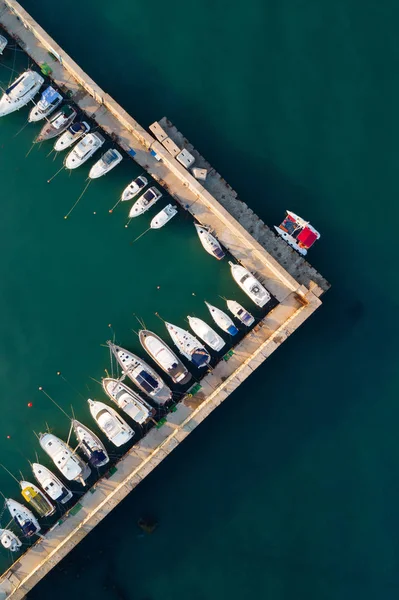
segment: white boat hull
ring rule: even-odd
[[[16,111],[27,105],[39,91],[44,82],[44,78],[34,71],[27,71],[19,77],[16,80],[3,95],[0,100],[0,117]]]
[[[199,239],[202,245],[206,252],[218,260],[222,260],[224,258],[225,254],[218,240],[204,227],[194,223]]]
[[[17,552],[23,544],[19,539],[11,530],[5,529],[0,529],[0,542],[4,548],[12,552]]]
[[[78,481],[84,484],[84,481],[91,475],[91,470],[66,443],[52,434],[48,433],[39,435],[39,442],[42,448],[51,459],[56,467],[68,481]]]
[[[235,335],[239,332],[235,325],[231,318],[225,313],[221,310],[214,306],[206,302],[205,303],[212,317],[216,324],[224,331],[230,335]]]
[[[238,302],[231,300],[227,300],[227,306],[230,311],[240,322],[246,326],[251,326],[255,322],[255,318],[243,307]]]
[[[69,152],[64,161],[64,166],[68,169],[73,169],[77,168],[89,160],[94,154],[105,142],[104,138],[99,133],[89,133],[84,135],[77,145]]]
[[[106,465],[109,461],[109,457],[105,447],[97,436],[87,427],[75,419],[72,422],[73,429],[82,451],[87,457],[91,465],[96,468],[99,468]]]
[[[195,317],[188,316],[187,318],[189,322],[190,327],[199,338],[212,349],[216,352],[219,352],[225,345],[225,343],[221,336],[214,331],[207,323],[200,319]]]
[[[144,349],[162,370],[177,384],[183,385],[187,383],[191,380],[191,375],[181,361],[165,342],[158,336],[152,332],[147,330],[139,330],[139,340]]]
[[[8,43],[8,41],[5,37],[0,35],[0,55],[2,55],[4,50],[6,47]]]
[[[205,368],[209,363],[211,358],[208,352],[202,344],[193,336],[187,331],[173,324],[165,322],[166,327],[173,341],[180,353],[198,368]]]
[[[111,443],[113,443],[116,447],[120,447],[132,439],[135,433],[113,408],[101,402],[94,401],[89,399],[88,401],[91,414],[98,426]]]
[[[111,149],[115,156],[114,160],[108,164],[104,164],[104,157],[112,151],[108,150],[103,157],[102,157],[94,164],[90,170],[89,175],[89,179],[95,179],[100,177],[106,174],[118,165],[123,159],[123,157],[118,150]]]
[[[134,218],[143,214],[147,211],[162,197],[162,193],[158,189],[154,187],[150,187],[133,205],[129,213],[129,218]]]
[[[231,269],[231,273],[235,281],[244,292],[257,306],[262,307],[266,305],[271,300],[271,295],[257,279],[245,268],[240,265],[229,262]]]
[[[15,522],[22,532],[25,537],[31,537],[39,532],[41,528],[38,521],[31,511],[18,502],[10,498],[6,500],[6,504],[9,511]]]
[[[51,499],[62,504],[67,503],[73,496],[72,492],[48,469],[39,463],[32,463],[32,470],[35,477],[39,484]]]
[[[105,378],[102,382],[103,388],[105,392],[111,400],[133,420],[140,425],[144,425],[155,412],[142,398],[125,384],[117,380],[110,378]]]
[[[142,176],[139,176],[129,184],[124,190],[121,197],[121,201],[128,201],[132,199],[139,193],[148,185],[148,181],[146,177]]]
[[[178,211],[176,206],[172,206],[172,204],[168,204],[167,206],[156,215],[153,218],[150,223],[150,228],[154,229],[158,229],[162,227],[172,219],[176,215]]]
[[[82,130],[75,133],[71,131],[72,125],[58,138],[54,144],[54,150],[58,152],[65,150],[70,147],[80,139],[84,135],[90,131],[90,125],[84,121],[80,124],[82,125]]]

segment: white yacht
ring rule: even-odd
[[[238,330],[231,318],[228,315],[218,308],[212,305],[207,302],[205,303],[213,319],[218,326],[224,331],[232,336],[237,334]]]
[[[206,322],[198,318],[189,316],[187,318],[190,326],[194,333],[212,349],[217,352],[221,350],[225,345],[224,341],[219,334],[214,331]]]
[[[60,105],[63,100],[63,98],[60,93],[55,90],[52,86],[48,86],[42,94],[40,99],[36,105],[32,108],[29,114],[28,121],[31,122],[36,122],[41,120],[47,117]]]
[[[111,400],[133,420],[140,425],[145,424],[156,411],[143,399],[126,385],[118,380],[110,378],[104,378],[102,381],[103,389]]]
[[[105,465],[109,462],[109,457],[104,445],[96,435],[87,427],[76,419],[72,419],[72,426],[76,437],[79,443],[79,447],[87,457],[90,465],[96,468],[99,468]]]
[[[108,342],[110,348],[125,375],[128,376],[135,385],[154,400],[158,404],[162,405],[172,399],[172,392],[159,375],[143,360],[125,349]]]
[[[4,36],[0,35],[0,55],[2,55],[4,50],[6,47],[8,43],[8,41]]]
[[[73,496],[72,492],[67,487],[46,467],[38,463],[33,463],[31,468],[36,479],[42,488],[52,500],[64,504],[68,502]]]
[[[4,548],[12,552],[18,551],[22,545],[22,543],[19,539],[11,530],[5,529],[0,529],[0,542]]]
[[[105,140],[101,134],[97,133],[89,133],[84,135],[77,145],[69,152],[64,161],[64,166],[69,169],[75,169],[83,164],[104,144]]]
[[[142,194],[139,198],[133,205],[129,213],[129,218],[133,218],[138,216],[142,214],[148,210],[162,197],[162,193],[158,189],[154,187],[150,187],[147,191]]]
[[[199,238],[202,245],[206,251],[217,259],[220,260],[224,258],[225,254],[218,240],[212,235],[209,233],[208,229],[198,224],[194,223]]]
[[[183,356],[189,360],[198,368],[206,367],[209,364],[211,357],[209,353],[203,345],[192,335],[187,331],[179,327],[167,322],[165,322],[166,327],[173,341]]]
[[[67,104],[60,109],[56,114],[46,121],[38,135],[34,141],[35,143],[54,138],[58,136],[69,127],[77,115],[77,111],[72,106]]]
[[[35,485],[27,481],[23,480],[19,482],[21,490],[21,493],[24,499],[36,512],[40,517],[46,517],[51,515],[55,512],[55,508],[53,505],[39,488]]]
[[[257,306],[264,307],[271,298],[270,294],[258,280],[247,269],[242,266],[229,261],[233,278],[240,287]]]
[[[241,305],[237,302],[233,300],[227,300],[226,302],[229,310],[233,315],[245,325],[249,327],[255,322],[255,318]]]
[[[5,91],[0,100],[0,116],[4,116],[22,108],[31,101],[38,92],[41,86],[44,82],[44,78],[36,72],[31,70],[28,70],[18,77]]]
[[[53,147],[55,151],[59,152],[65,150],[71,146],[79,139],[85,134],[90,131],[90,126],[87,122],[83,121],[81,122],[74,123],[68,127],[68,128],[55,142]]]
[[[130,427],[119,415],[113,408],[101,402],[95,401],[88,399],[90,412],[98,426],[108,439],[111,442],[118,447],[128,442],[133,437],[135,433]]]
[[[167,206],[154,216],[150,223],[150,227],[153,229],[158,229],[162,227],[172,219],[176,215],[178,211],[176,206],[172,206],[172,204],[168,204]]]
[[[54,435],[49,433],[39,433],[39,442],[42,448],[52,460],[54,464],[68,481],[76,480],[85,485],[85,481],[89,476],[91,471],[87,464],[83,462],[77,454],[63,441]]]
[[[139,330],[139,340],[144,349],[164,372],[171,377],[174,383],[184,385],[191,380],[191,375],[183,363],[163,340],[154,333],[148,330]]]
[[[25,537],[31,537],[39,532],[41,528],[38,521],[31,511],[18,502],[12,499],[8,498],[6,501],[6,505],[14,521],[21,531]]]
[[[91,168],[89,174],[89,178],[92,179],[98,178],[104,175],[110,171],[115,167],[123,160],[123,156],[118,150],[114,149],[108,149],[101,157]]]
[[[286,217],[280,225],[275,227],[278,234],[281,237],[293,248],[303,256],[306,256],[307,252],[320,237],[320,233],[308,222],[291,211],[286,211]]]
[[[132,199],[141,191],[148,185],[148,181],[146,177],[140,175],[129,184],[124,190],[121,197],[121,201],[127,201]]]

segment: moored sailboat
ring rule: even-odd
[[[209,232],[207,228],[196,223],[194,223],[198,236],[203,247],[209,254],[220,260],[224,258],[225,254],[223,250],[219,241]]]
[[[233,300],[226,300],[227,306],[230,312],[245,325],[249,327],[254,323],[255,319],[244,307],[237,302]]]
[[[215,322],[222,330],[231,335],[236,335],[238,332],[238,330],[231,318],[225,313],[220,309],[212,305],[205,301],[205,303],[212,317]]]
[[[24,499],[36,512],[40,517],[46,517],[51,515],[55,512],[55,508],[53,505],[40,489],[35,485],[22,479],[19,483],[21,489],[21,493]]]
[[[56,137],[66,130],[73,121],[77,115],[77,111],[71,106],[67,104],[46,122],[37,136],[34,141],[36,143],[51,139]]]
[[[212,349],[217,352],[221,350],[225,345],[224,341],[219,334],[212,329],[206,322],[201,319],[194,317],[188,316],[187,318],[190,326],[194,333]]]
[[[270,294],[266,289],[255,277],[249,270],[242,266],[229,261],[233,278],[240,287],[251,299],[256,304],[260,307],[264,307],[271,298]]]
[[[191,379],[191,375],[183,363],[163,340],[154,333],[148,330],[139,330],[139,339],[141,344],[145,350],[162,370],[176,383],[182,385],[188,383]]]
[[[28,538],[32,537],[35,533],[37,535],[41,528],[38,521],[32,512],[28,509],[18,502],[10,498],[6,499],[6,505],[14,521],[21,531],[24,536]]]
[[[104,378],[102,381],[103,388],[105,392],[112,401],[131,418],[140,425],[145,424],[156,411],[142,398],[138,394],[132,390],[124,383],[112,378]]]
[[[113,408],[101,402],[95,401],[88,399],[89,406],[91,414],[98,426],[108,439],[111,442],[118,447],[128,442],[136,434],[132,429]]]
[[[35,477],[39,484],[42,488],[52,500],[64,504],[68,502],[73,496],[72,492],[57,478],[55,474],[46,467],[38,463],[32,463],[32,470]]]
[[[192,335],[187,331],[177,326],[167,322],[165,322],[166,327],[173,341],[181,354],[190,361],[198,368],[202,368],[207,366],[211,360],[211,356],[204,346]]]
[[[91,471],[87,464],[64,442],[53,434],[47,433],[43,434],[39,433],[39,442],[42,448],[52,460],[54,464],[68,481],[76,480],[85,485],[85,480],[90,476]]]
[[[87,427],[76,419],[72,419],[72,426],[76,437],[79,443],[79,447],[87,457],[90,465],[96,468],[99,468],[105,465],[109,462],[109,457],[104,445],[98,437]]]

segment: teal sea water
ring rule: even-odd
[[[202,600],[251,598],[329,600],[398,598],[398,421],[396,235],[394,226],[399,215],[397,165],[399,83],[397,27],[399,8],[391,0],[378,6],[370,2],[273,2],[254,0],[236,6],[220,1],[198,5],[182,3],[83,2],[54,8],[52,1],[22,3],[102,87],[144,125],[166,114],[202,152],[257,213],[269,224],[277,223],[287,207],[310,219],[323,235],[309,259],[333,284],[322,309],[255,373],[29,595],[33,599],[54,596],[61,600],[75,593],[119,600]],[[68,424],[36,389],[41,384],[67,408],[71,402],[81,416],[86,409],[81,395],[98,394],[95,382],[107,365],[107,351],[99,345],[109,336],[111,322],[120,342],[135,348],[136,312],[161,333],[163,325],[153,314],[161,308],[171,318],[182,319],[191,310],[202,315],[202,298],[235,291],[226,266],[206,258],[196,243],[189,220],[182,214],[155,238],[147,234],[132,249],[127,242],[144,231],[148,217],[124,230],[124,209],[107,214],[122,186],[139,170],[127,163],[103,180],[92,184],[73,217],[66,224],[61,218],[83,188],[86,172],[59,175],[49,186],[45,182],[57,169],[44,145],[27,156],[34,130],[12,137],[25,123],[21,113],[0,124],[2,283],[0,306],[2,317],[1,354],[2,413],[0,440],[2,459],[11,469],[28,471],[27,458],[34,458],[35,439],[32,430],[57,422],[56,433],[67,434]],[[159,527],[153,535],[143,537],[135,522],[144,514],[158,519]],[[0,477],[2,492],[17,495],[17,485],[5,474]],[[55,375],[59,368],[78,393]],[[174,260],[165,262],[166,248]]]

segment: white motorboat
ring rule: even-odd
[[[28,121],[31,122],[36,122],[43,119],[47,117],[60,105],[63,100],[63,98],[60,93],[55,90],[52,86],[48,86],[42,94],[40,99],[36,105],[31,110],[29,114]]]
[[[194,333],[212,349],[217,352],[221,350],[225,345],[224,341],[219,334],[214,331],[206,322],[198,318],[189,316],[187,318],[190,326]]]
[[[209,364],[211,357],[209,353],[203,345],[192,335],[187,331],[179,327],[167,322],[165,322],[166,327],[174,343],[182,355],[190,361],[198,368],[206,367]]]
[[[22,543],[19,539],[11,530],[7,529],[0,529],[0,542],[4,548],[12,552],[18,551],[22,545]]]
[[[88,399],[90,412],[98,426],[108,439],[111,442],[118,447],[128,442],[135,434],[131,427],[125,422],[113,408],[101,402],[95,401]]]
[[[104,445],[96,435],[87,427],[76,419],[72,419],[72,426],[77,439],[79,443],[79,447],[87,457],[90,465],[96,468],[99,468],[105,465],[109,462],[109,457]]]
[[[68,127],[68,128],[55,142],[53,147],[55,151],[63,151],[71,146],[79,139],[85,134],[90,131],[90,126],[87,122],[83,121],[81,122],[74,123]]]
[[[69,152],[64,161],[64,166],[69,169],[75,169],[83,164],[104,144],[105,140],[101,134],[97,133],[89,133],[84,135],[77,145]]]
[[[274,226],[279,236],[283,239],[292,247],[304,257],[307,253],[308,249],[320,238],[320,233],[309,223],[291,211],[286,211],[286,216],[280,226]]]
[[[156,411],[143,399],[126,385],[118,380],[110,378],[104,378],[102,381],[103,389],[111,400],[133,420],[140,425],[145,424]]]
[[[227,306],[230,312],[245,325],[249,327],[255,322],[255,318],[241,305],[237,302],[233,300],[226,300]]]
[[[38,463],[33,463],[31,468],[36,479],[42,488],[52,500],[64,504],[68,502],[73,496],[72,492],[46,467]]]
[[[143,360],[129,351],[110,342],[107,342],[111,350],[125,375],[129,377],[134,384],[141,390],[149,396],[158,404],[164,404],[172,399],[172,392],[159,375]]]
[[[158,189],[154,187],[150,187],[147,191],[142,194],[139,198],[133,205],[129,213],[129,218],[133,218],[138,216],[142,214],[148,210],[162,197],[162,193]]]
[[[162,370],[168,375],[170,376],[174,383],[184,385],[191,380],[191,375],[183,363],[163,340],[154,333],[148,330],[139,330],[139,339],[141,344],[145,350]]]
[[[121,201],[127,201],[132,199],[141,191],[148,185],[148,181],[146,177],[140,175],[129,184],[124,190],[121,197]]]
[[[92,179],[98,178],[104,175],[110,171],[115,167],[123,160],[123,156],[118,150],[114,149],[108,149],[101,157],[91,168],[89,174],[89,178]]]
[[[44,124],[40,132],[34,141],[35,143],[54,138],[58,136],[66,130],[71,124],[77,115],[77,111],[72,106],[68,104],[64,106]]]
[[[12,499],[8,498],[6,501],[6,505],[14,521],[21,531],[24,536],[29,538],[40,531],[40,526],[38,521],[32,512],[28,509],[18,502]]]
[[[158,229],[162,227],[172,219],[176,215],[178,211],[176,206],[172,206],[172,204],[168,204],[167,206],[154,216],[150,223],[150,227],[153,229]]]
[[[8,43],[8,41],[4,36],[0,35],[0,55],[2,55],[4,50],[6,47]]]
[[[23,480],[19,482],[21,490],[21,493],[24,499],[36,512],[40,517],[46,517],[51,515],[55,512],[55,508],[53,505],[39,488],[35,485],[29,482]]]
[[[78,455],[63,441],[54,435],[49,433],[39,433],[39,442],[42,448],[52,460],[54,464],[68,481],[78,481],[85,485],[85,481],[89,476],[91,471],[87,464],[82,461]]]
[[[216,324],[224,331],[232,336],[237,334],[238,330],[231,318],[228,315],[218,308],[212,305],[207,302],[205,302],[212,317]]]
[[[229,261],[233,278],[240,287],[257,306],[264,307],[271,298],[270,294],[258,280],[252,275],[250,271],[242,266]]]
[[[202,245],[206,251],[217,259],[220,260],[224,258],[225,254],[219,242],[208,230],[208,229],[198,224],[194,223],[197,233]]]
[[[38,92],[41,86],[44,82],[44,78],[38,73],[32,70],[28,70],[18,77],[5,91],[0,100],[0,117],[11,113],[23,107],[31,101]]]

